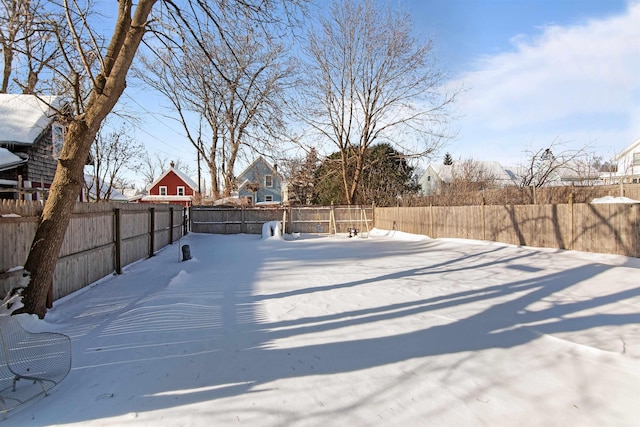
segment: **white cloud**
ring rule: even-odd
[[[463,74],[454,84],[463,83],[469,90],[459,98],[458,107],[465,117],[461,124],[463,136],[493,133],[498,137],[515,140],[525,138],[530,142],[532,137],[544,134],[573,137],[589,135],[600,143],[600,138],[628,138],[620,144],[627,145],[639,134],[640,94],[640,3],[631,3],[624,14],[569,27],[545,26],[538,37],[516,36],[511,40],[515,51],[483,58],[478,62],[475,70]]]

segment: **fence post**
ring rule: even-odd
[[[155,208],[151,207],[150,209],[149,207],[150,217],[150,234],[149,257],[153,257],[154,255],[155,237]]]
[[[115,208],[114,211],[115,250],[115,257],[114,261],[116,274],[122,274],[122,253],[121,222],[121,211],[119,208]]]
[[[282,228],[282,233],[285,234],[286,234],[287,213],[287,209],[286,207],[283,209]]]
[[[173,229],[174,223],[173,225],[174,217],[174,208],[172,207],[169,208],[170,214],[170,234],[169,243],[170,245],[173,244]]]
[[[241,222],[240,227],[241,233],[246,233],[245,214],[245,207],[243,206],[241,206]]]
[[[482,204],[481,205],[482,225],[482,240],[486,240],[486,217],[485,204],[485,200],[484,195],[481,200]]]
[[[570,219],[570,242],[569,249],[573,251],[574,243],[574,238],[575,234],[574,227],[574,194],[570,192],[568,203],[569,203]]]
[[[183,222],[182,227],[183,225],[182,233],[182,237],[186,236],[187,234],[187,225],[188,227],[187,219],[187,208],[185,207],[182,212]],[[190,206],[188,209],[191,209]]]

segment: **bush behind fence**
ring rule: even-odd
[[[568,203],[569,204],[448,206],[375,208],[375,227],[383,229],[396,230],[429,236],[433,238],[460,238],[493,241],[524,246],[542,247],[624,255],[634,257],[640,257],[640,204],[600,204]]]

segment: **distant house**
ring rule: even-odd
[[[453,183],[455,176],[460,176],[464,173],[456,169],[456,161],[453,165],[435,164],[429,164],[425,171],[418,181],[421,186],[421,191],[423,195],[431,195],[438,194],[445,185]],[[497,161],[473,161],[474,164],[481,168],[485,175],[491,177],[495,186],[503,187],[515,185],[514,177],[510,171],[506,169]]]
[[[617,170],[614,172],[605,172],[601,173],[601,177],[606,184],[633,183],[640,183],[640,137],[617,155],[612,158],[611,163],[617,164]]]
[[[49,188],[53,180],[64,138],[65,127],[57,119],[55,110],[63,105],[58,97],[37,97],[33,95],[22,95],[0,94],[0,188],[5,191],[0,192],[0,198],[16,199],[20,193],[6,190],[34,188],[34,190],[24,194],[24,198],[30,200],[39,200],[42,196],[36,190]]]
[[[277,170],[277,165],[271,165],[261,156],[254,161],[237,177],[238,187],[238,196],[248,200],[253,204],[282,203],[281,185],[282,187],[282,178]]]
[[[125,203],[129,202],[129,198],[115,188],[108,188],[108,183],[101,182],[101,187],[98,193],[95,186],[94,177],[90,175],[85,175],[85,187],[80,201],[89,201],[94,202],[98,199],[97,195],[100,195],[99,199],[103,201],[107,199],[111,202],[118,202]]]
[[[164,203],[179,204],[185,207],[191,206],[195,198],[198,194],[198,186],[194,181],[181,171],[174,168],[175,164],[171,161],[171,167],[156,180],[151,185],[147,195],[136,200],[141,203]]]

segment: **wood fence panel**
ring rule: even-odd
[[[182,220],[183,210],[182,206],[105,203],[76,203],[61,249],[54,276],[54,300],[77,290],[115,271],[116,261],[116,243],[121,242],[121,267],[149,256],[150,222],[150,208],[154,209],[157,215],[155,250],[159,249],[183,235]],[[33,239],[38,222],[38,216],[25,217],[24,213],[41,213],[42,204],[38,202],[10,202],[2,201],[0,208],[3,214],[24,215],[20,217],[0,217],[0,234],[2,238],[2,249],[0,249],[0,297],[12,288],[18,286],[21,275],[19,271],[9,273],[8,270],[24,264]],[[120,235],[118,240],[115,235],[115,208],[120,212]],[[173,223],[170,217],[173,209]]]
[[[289,215],[286,232],[297,233],[329,233],[329,222],[330,208],[326,207],[297,207],[293,209],[290,209],[288,215]]]
[[[79,253],[66,257],[60,258],[57,263],[54,275],[54,300],[70,294],[114,272],[114,256],[115,250],[113,245],[109,245],[89,251]]]
[[[149,253],[149,245],[150,213],[148,208],[144,210],[121,210],[121,243],[122,247],[121,254],[121,264],[124,266],[136,261],[147,257]]]
[[[169,244],[170,238],[170,231],[171,221],[170,214],[169,210],[165,210],[155,209],[155,233],[154,248],[154,252],[160,249]]]
[[[640,205],[607,204],[597,205],[588,205],[577,205],[574,213],[577,231],[575,239],[574,249],[583,251],[607,253],[635,256],[639,256],[638,245],[638,213]]]
[[[234,234],[242,232],[241,223],[242,225],[243,209],[223,208],[197,207],[191,208],[191,223],[192,231],[198,233],[225,234]]]
[[[296,232],[323,233],[334,232],[334,223],[338,233],[347,233],[348,229],[354,227],[363,232],[373,227],[373,208],[347,207],[342,206],[326,207],[299,207],[260,208],[227,208],[193,207],[191,211],[192,231],[202,233],[230,234],[237,233],[261,234],[263,223],[271,221],[282,221],[286,211],[287,215],[286,233]],[[333,211],[333,220],[330,219]]]
[[[0,272],[6,271],[14,267],[24,265],[32,243],[38,223],[38,218],[32,217],[30,218],[3,218],[0,222],[0,234],[1,238],[0,257]]]
[[[64,256],[88,250],[113,243],[114,233],[113,227],[114,223],[113,214],[113,210],[100,213],[82,214],[74,214],[71,218],[60,252],[60,256]]]
[[[512,224],[511,217],[513,214],[507,206],[495,205],[486,205],[484,208],[484,214],[486,219],[485,226],[485,239],[492,241],[501,241],[505,243],[515,243],[515,239],[513,235],[511,224]]]
[[[397,208],[384,207],[382,208],[376,208],[375,212],[375,227],[386,230],[395,230],[396,226],[396,219],[391,211]]]

